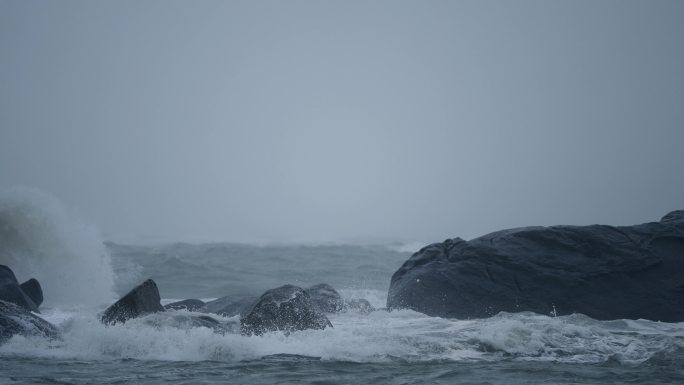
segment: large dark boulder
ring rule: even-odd
[[[115,324],[119,322],[123,323],[132,318],[135,318],[147,314],[165,311],[160,302],[160,295],[156,284],[153,280],[148,279],[105,310],[102,316],[101,321],[106,324]]]
[[[235,296],[225,296],[206,303],[203,311],[228,317],[232,317],[238,315],[242,315],[251,308],[258,298],[257,296],[247,295],[239,295]]]
[[[198,299],[187,299],[185,300],[179,301],[164,305],[164,310],[185,310],[193,312],[198,312],[203,310],[205,306],[204,302]]]
[[[510,312],[531,311],[543,314],[563,315],[581,313],[596,319],[643,319],[677,322],[684,321],[684,211],[675,211],[665,216],[661,221],[632,226],[615,227],[602,225],[577,226],[530,227],[499,231],[468,241],[457,238],[430,245],[417,252],[396,271],[391,280],[387,303],[389,308],[408,308],[433,316],[466,319],[488,317],[503,311]]]
[[[319,311],[326,313],[335,313],[343,310],[345,304],[340,294],[331,286],[328,284],[322,283],[311,286],[305,289],[305,291],[309,296],[313,304],[317,307]]]
[[[12,270],[8,267],[4,265],[0,265],[0,300],[10,302],[20,306],[30,311],[38,312],[38,306],[22,288],[22,287],[18,282]],[[42,303],[42,291],[38,282],[34,279],[35,282],[38,286],[37,290],[40,290],[40,294],[38,298],[37,293],[31,292],[32,295],[36,295],[37,300],[39,297]],[[31,290],[35,290],[34,285],[27,282],[27,287]]]
[[[310,329],[323,329],[333,326],[325,315],[314,306],[309,296],[302,288],[292,285],[286,285],[265,292],[241,319],[241,333],[245,335],[259,335],[271,331],[283,331],[287,333],[294,331]]]
[[[51,339],[59,338],[59,331],[51,324],[22,307],[14,303],[0,300],[0,345],[15,335],[32,336],[39,336]]]

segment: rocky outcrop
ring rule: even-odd
[[[30,295],[26,293],[18,282],[12,270],[8,267],[4,265],[0,265],[0,300],[10,302],[30,311],[38,312],[38,306],[42,301],[42,291],[38,282],[34,279],[30,280],[23,284],[35,298],[40,300],[38,304],[33,301]]]
[[[204,302],[198,299],[187,299],[185,300],[179,301],[168,304],[164,306],[164,310],[185,310],[195,312],[203,311],[205,304]]]
[[[305,289],[305,291],[309,296],[314,306],[320,311],[324,313],[335,313],[341,311],[344,307],[344,301],[340,295],[331,285],[322,283],[311,286]]]
[[[466,319],[488,317],[503,311],[510,312],[531,311],[543,314],[563,315],[581,313],[599,320],[618,319],[643,319],[677,322],[684,321],[684,211],[675,211],[663,217],[661,221],[632,226],[608,226],[602,225],[578,226],[529,227],[499,231],[468,241],[457,238],[430,245],[417,252],[396,271],[391,280],[387,303],[389,308],[408,308],[433,316]]]
[[[22,335],[27,337],[34,336],[38,336],[53,339],[59,338],[59,331],[51,324],[22,307],[14,303],[0,300],[0,345],[16,335]]]
[[[271,331],[283,331],[287,333],[300,330],[313,329],[322,329],[333,326],[325,315],[316,308],[308,295],[302,288],[290,284],[266,291],[241,318],[241,333],[245,335],[259,335]]]
[[[153,280],[148,279],[105,310],[100,320],[106,324],[115,324],[119,322],[123,323],[132,318],[135,318],[147,314],[158,312],[163,312],[164,310],[160,303],[160,295],[156,284]]]

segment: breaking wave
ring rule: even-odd
[[[63,341],[49,341],[39,338],[15,337],[0,349],[0,353],[32,357],[85,360],[114,360],[127,359],[173,361],[235,361],[252,360],[274,355],[291,355],[313,357],[331,361],[362,362],[377,362],[492,361],[509,360],[590,364],[612,362],[624,365],[637,365],[661,356],[684,357],[684,324],[671,324],[640,320],[599,321],[580,315],[552,317],[530,313],[503,313],[487,319],[471,320],[452,320],[428,316],[408,310],[387,312],[382,310],[366,315],[350,312],[329,316],[334,328],[294,332],[287,336],[278,332],[257,336],[242,336],[237,331],[239,323],[238,317],[218,318],[233,331],[222,335],[203,327],[187,327],[170,321],[172,314],[191,314],[183,311],[153,314],[118,325],[106,327],[100,323],[95,314],[70,313],[54,310],[43,315],[63,331]]]
[[[37,190],[24,188],[11,188],[0,191],[0,263],[11,267],[20,281],[33,277],[39,280],[45,293],[46,304],[57,304],[76,306],[92,306],[110,302],[114,297],[113,289],[114,276],[109,255],[96,228],[84,222],[70,212],[53,197]]]
[[[47,302],[41,309],[43,317],[60,329],[63,338],[59,340],[16,336],[0,347],[0,356],[95,361],[137,360],[152,361],[209,361],[236,362],[258,360],[264,357],[308,357],[325,361],[364,363],[489,362],[555,362],[567,364],[599,364],[633,366],[667,360],[684,362],[684,323],[663,323],[641,320],[598,321],[581,315],[554,317],[530,313],[502,313],[488,319],[456,320],[433,317],[407,310],[385,312],[387,284],[392,273],[407,257],[411,245],[392,252],[385,248],[337,245],[333,246],[279,246],[259,247],[231,244],[140,246],[109,245],[117,273],[113,274],[111,258],[96,229],[76,217],[50,196],[34,190],[14,189],[0,192],[0,263],[10,265],[21,281],[33,277],[41,281]],[[379,310],[366,315],[351,311],[328,316],[334,328],[293,332],[289,336],[276,332],[258,336],[240,336],[238,317],[227,318],[216,316],[228,332],[220,335],[205,327],[191,327],[176,320],[175,315],[187,316],[188,312],[165,312],[130,320],[124,324],[105,326],[98,320],[98,312],[114,301],[113,284],[119,284],[122,292],[149,275],[157,281],[165,297],[187,298],[240,293],[244,290],[255,294],[267,288],[286,283],[312,284],[319,282],[333,283],[345,299],[364,298]]]

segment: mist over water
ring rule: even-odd
[[[0,189],[0,263],[11,267],[20,283],[32,277],[38,279],[45,293],[45,305],[92,306],[106,304],[115,298],[114,290],[114,275],[109,254],[95,226],[86,223],[68,210],[52,196],[35,189],[21,188]]]
[[[39,311],[63,334],[61,340],[16,336],[0,346],[0,384],[244,383],[255,384],[632,384],[684,383],[684,324],[633,320],[598,321],[579,314],[557,317],[552,314],[502,313],[486,319],[459,320],[431,317],[409,310],[384,310],[391,276],[411,254],[427,244],[457,237],[468,239],[502,229],[532,225],[627,225],[654,220],[664,213],[684,208],[684,43],[684,1],[655,0],[549,1],[340,0],[160,1],[0,0],[0,263],[10,266],[21,282],[34,277],[42,284],[45,300]],[[352,311],[329,315],[334,328],[249,336],[238,334],[240,318],[215,316],[228,332],[223,334],[182,322],[193,313],[173,310],[106,327],[99,316],[112,302],[149,277],[158,284],[163,304],[179,299],[255,295],[284,284],[332,284],[345,299],[367,299],[377,310],[367,315]]]
[[[303,242],[377,238],[433,242],[457,236],[468,239],[503,228],[536,225],[611,223],[616,225],[642,223],[684,205],[684,156],[678,144],[683,142],[684,52],[682,46],[684,3],[677,1],[606,0],[601,2],[493,1],[296,1],[229,1],[109,2],[5,0],[0,3],[0,184],[36,186],[83,212],[106,234],[126,239],[159,238],[173,242],[199,239],[250,243],[254,241]]]

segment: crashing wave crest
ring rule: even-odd
[[[95,227],[84,222],[65,209],[61,203],[53,197],[35,189],[15,188],[0,190],[0,263],[10,266],[20,281],[33,277],[39,280],[44,291],[46,304],[54,304],[80,306],[100,305],[111,301],[114,297],[113,288],[114,276],[109,255]]]

